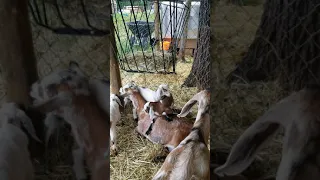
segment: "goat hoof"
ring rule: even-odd
[[[115,145],[111,146],[110,151],[111,149],[111,156],[117,156],[118,155],[118,151],[116,147],[113,146]]]

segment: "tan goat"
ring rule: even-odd
[[[177,147],[170,152],[161,168],[154,177],[153,180],[185,180],[194,179],[205,180],[209,180],[210,176],[210,154],[207,145],[209,137],[210,131],[210,118],[209,114],[210,94],[209,90],[204,90],[196,94],[196,95],[191,99],[186,103],[178,117],[185,117],[191,110],[192,106],[198,102],[199,103],[197,116],[191,132]]]
[[[282,125],[285,131],[281,161],[277,171],[276,180],[318,180],[320,176],[320,92],[320,88],[306,88],[296,92],[295,92],[274,105],[251,125],[239,138],[233,146],[225,164],[215,169],[215,173],[220,176],[229,175],[235,175],[240,173],[246,169],[253,161],[255,156],[264,145],[269,142]]]
[[[190,132],[192,127],[192,123],[186,118],[173,117],[171,121],[166,120],[165,116],[161,115],[162,116],[155,116],[155,118],[150,118],[149,114],[143,110],[144,104],[145,106],[146,100],[142,96],[137,88],[132,86],[131,88],[125,88],[124,91],[129,97],[137,111],[139,118],[138,125],[135,130],[140,134],[144,136],[154,143],[162,144],[170,151],[178,145]]]
[[[152,106],[156,115],[164,115],[169,116],[173,114],[176,111],[180,112],[180,110],[176,110],[172,109],[173,103],[174,105],[174,100],[172,94],[170,93],[168,85],[164,84],[159,85],[157,91],[152,91],[152,90],[145,87],[140,87],[133,81],[125,85],[120,89],[120,93],[124,93],[123,89],[132,87],[139,90],[139,92],[144,99],[145,99],[147,103],[144,106],[143,110],[148,111],[147,109]],[[133,108],[133,115],[135,120],[138,120],[137,113],[135,108]]]
[[[90,93],[88,79],[80,76],[71,76],[59,83],[53,84],[49,90],[48,94],[58,94],[48,99],[50,100],[38,101],[33,108],[46,113],[56,111],[59,116],[63,117],[65,121],[71,125],[72,132],[78,146],[78,148],[73,150],[73,154],[74,164],[73,168],[78,180],[87,178],[83,163],[84,159],[91,172],[91,180],[106,180],[110,178],[109,159],[109,135],[110,123],[109,116],[104,109],[102,109],[94,96]],[[70,69],[79,68],[76,66],[71,66]]]

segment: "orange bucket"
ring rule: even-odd
[[[169,50],[170,44],[172,42],[168,41],[163,41],[163,45],[162,46],[163,50],[167,50],[165,51]]]

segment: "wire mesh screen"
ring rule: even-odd
[[[93,34],[85,32],[90,31],[95,28],[90,28],[86,23],[86,19],[83,15],[82,7],[80,1],[74,0],[72,1],[57,1],[64,19],[70,27],[61,24],[61,20],[55,6],[56,1],[45,1],[47,21],[50,28],[39,25],[39,18],[34,16],[32,10],[29,11],[31,23],[35,53],[37,60],[38,73],[41,78],[58,69],[66,68],[71,60],[79,63],[81,69],[90,77],[109,79],[109,46],[108,33],[99,33],[103,31],[109,31],[107,24],[110,23],[110,11],[107,7],[111,5],[106,1],[90,1],[91,4],[84,4],[87,10],[89,15],[91,25],[96,28]],[[35,171],[36,175],[36,179],[75,179],[74,175],[72,171],[72,158],[71,150],[73,143],[73,137],[70,136],[70,128],[66,124],[65,128],[61,128],[58,134],[53,135],[49,150],[46,155],[47,165],[40,160],[36,165]],[[93,17],[91,13],[95,13],[96,17]],[[40,18],[44,18],[42,13]]]
[[[104,36],[110,33],[107,27],[106,29],[109,16],[107,13],[108,3],[109,2],[98,0],[93,1],[77,0],[68,1],[64,0],[29,0],[29,9],[33,18],[34,22],[41,26],[53,31],[54,33],[61,34],[89,35],[94,36]],[[52,14],[56,14],[53,17]],[[75,18],[78,21],[74,21]]]
[[[214,89],[216,93],[214,100],[213,126],[214,149],[226,149],[225,155],[229,152],[231,147],[237,140],[242,133],[266,111],[274,104],[290,93],[310,85],[318,85],[319,79],[319,39],[320,35],[319,10],[320,5],[319,1],[286,0],[270,0],[266,1],[258,0],[226,1],[220,0],[214,7],[211,25],[214,37],[212,44],[215,48],[213,53],[214,65],[213,69],[215,81]],[[274,176],[281,159],[282,131],[270,141],[258,154],[254,163],[243,173],[247,175],[249,179],[259,179],[269,175]],[[225,160],[215,163],[225,163]]]
[[[184,84],[184,86],[192,86],[195,84],[198,88],[199,89],[205,89],[210,88],[212,84],[211,65],[212,65],[210,55],[210,2],[207,0],[201,0],[200,3],[200,8],[201,10],[199,14],[199,28],[197,46],[195,57],[191,72]]]
[[[190,7],[186,6],[185,2],[177,1],[164,1],[156,2],[144,0],[138,1],[129,0],[127,1],[119,1],[114,2],[114,8],[113,19],[115,27],[115,32],[120,68],[128,72],[155,73],[175,73],[176,69],[177,56],[181,43],[186,42],[181,40],[185,27],[188,29],[186,37],[190,47],[188,47],[192,52],[189,54],[193,55],[193,51],[196,47],[198,31],[199,8],[200,2],[192,2]],[[190,18],[185,18],[187,14],[190,14]]]

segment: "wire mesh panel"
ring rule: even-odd
[[[108,9],[107,3],[103,1],[99,0],[94,1],[76,0],[71,1],[61,0],[29,0],[29,9],[33,18],[34,22],[41,26],[51,30],[55,33],[60,34],[70,34],[83,35],[100,36],[104,36],[108,34],[107,23],[109,17],[107,7]],[[52,16],[53,12],[56,18],[52,19]],[[78,19],[78,21],[74,21],[74,17]]]
[[[116,7],[117,11],[113,13],[113,19],[115,27],[115,32],[120,68],[128,72],[165,73],[175,73],[176,70],[177,54],[179,50],[180,40],[183,34],[185,25],[188,24],[187,41],[192,41],[197,42],[198,26],[199,2],[193,2],[191,8],[191,16],[188,22],[185,17],[188,11],[188,8],[184,2],[178,1],[161,1],[158,3],[146,0],[136,1],[131,0],[123,1],[118,0],[114,4]],[[195,49],[196,45],[192,48]]]

